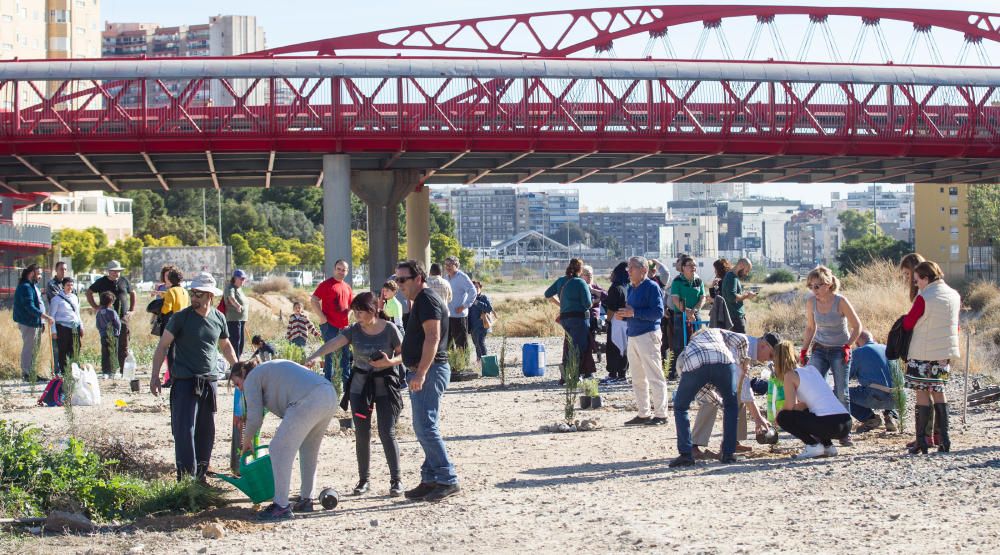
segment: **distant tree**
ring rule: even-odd
[[[997,238],[1000,238],[1000,188],[996,185],[970,185],[968,195],[968,223],[970,236],[975,243],[982,244],[992,241],[997,242]],[[994,255],[1000,255],[1000,250],[994,250]]]
[[[837,261],[841,269],[845,272],[851,272],[878,259],[897,261],[907,254],[912,251],[912,247],[908,242],[896,240],[885,234],[876,235],[868,234],[859,239],[849,241],[842,245],[837,256]]]
[[[369,256],[368,247],[368,240],[367,233],[362,230],[352,230],[351,238],[352,254],[352,265],[355,268],[368,261]]]
[[[301,265],[311,268],[318,268],[322,266],[324,259],[324,249],[322,244],[296,242],[291,244],[290,249],[292,253],[299,257]]]
[[[70,258],[74,272],[89,272],[93,267],[95,255],[97,251],[97,243],[93,234],[85,230],[65,229],[53,233],[52,244],[59,247],[62,256]]]
[[[430,233],[441,233],[453,237],[457,236],[457,226],[455,221],[450,213],[441,211],[436,204],[430,204]]]
[[[242,235],[235,233],[230,236],[229,243],[232,249],[233,262],[238,266],[246,266],[252,263],[254,252],[249,243]]]
[[[256,268],[266,271],[272,271],[277,265],[277,260],[274,254],[267,248],[258,248],[255,251],[251,259],[251,265]]]
[[[308,240],[316,231],[315,225],[301,210],[272,203],[264,203],[256,209],[266,221],[266,224],[274,234],[285,239],[298,239],[304,241]]]
[[[764,281],[769,284],[782,283],[792,283],[797,281],[797,276],[790,271],[785,269],[777,269],[766,277]]]
[[[142,265],[142,250],[145,245],[141,238],[135,237],[130,237],[117,241],[114,246],[120,248],[125,254],[122,264],[127,268],[140,268]]]
[[[301,259],[296,255],[289,252],[279,252],[274,254],[276,265],[282,267],[293,267],[297,266],[301,263]]]
[[[871,226],[873,222],[873,212],[868,212],[862,213],[856,210],[846,210],[838,215],[838,219],[841,224],[844,233],[845,241],[852,241],[861,238],[871,232]]]
[[[96,250],[94,257],[94,264],[98,267],[106,267],[112,261],[118,261],[124,268],[131,268],[135,267],[129,259],[128,253],[119,246],[115,245]]]

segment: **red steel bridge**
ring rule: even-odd
[[[1000,14],[943,10],[817,7],[677,5],[587,9],[473,19],[391,29],[298,44],[229,59],[122,59],[1,62],[0,72],[0,191],[26,193],[98,189],[113,191],[149,188],[324,185],[327,233],[338,238],[327,257],[350,253],[344,199],[351,188],[370,205],[369,221],[385,219],[387,228],[372,232],[372,252],[395,253],[394,206],[425,183],[726,182],[996,183],[1000,174],[1000,72],[991,61],[1000,57]],[[408,239],[427,252],[423,230],[408,228]],[[407,213],[426,211],[426,199]]]

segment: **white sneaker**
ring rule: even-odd
[[[839,453],[836,447],[837,446],[832,445],[824,447],[824,456],[827,457],[832,457],[837,455]]]
[[[822,445],[817,443],[813,445],[808,445],[803,448],[801,452],[793,457],[797,459],[806,459],[824,456],[825,450]]]

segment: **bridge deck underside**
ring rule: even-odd
[[[653,183],[688,182],[709,183],[738,182],[757,183],[1000,183],[1000,159],[979,158],[873,157],[850,156],[657,154],[599,153],[404,152],[388,153],[359,152],[351,154],[352,170],[416,169],[423,172],[425,184],[484,184]],[[121,154],[0,156],[0,189],[19,193],[91,190],[120,191],[146,189],[317,186],[321,183],[322,153],[264,152],[243,153]]]

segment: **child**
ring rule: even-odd
[[[302,311],[303,307],[301,302],[295,302],[293,305],[293,313],[290,317],[286,333],[286,339],[293,344],[298,346],[304,349],[306,345],[307,334],[311,334],[315,337],[321,337],[318,331],[306,315]]]
[[[115,295],[109,291],[104,291],[100,297],[100,308],[96,314],[96,324],[101,338],[101,360],[102,374],[106,377],[110,377],[114,371],[112,364],[112,354],[117,357],[117,342],[121,329],[121,319],[112,306],[116,299]],[[111,340],[115,340],[115,347],[112,351]]]
[[[263,340],[261,336],[255,334],[251,339],[251,343],[255,350],[251,356],[251,359],[256,358],[261,362],[266,362],[276,358],[276,352],[274,348]]]

